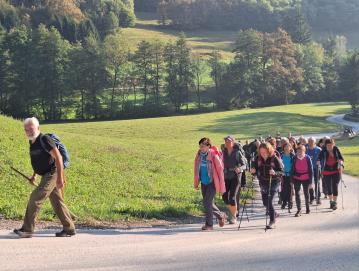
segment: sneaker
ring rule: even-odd
[[[225,223],[225,216],[223,216],[218,220],[219,224],[220,227],[224,227]]]
[[[295,217],[300,217],[301,215],[301,210],[298,210],[295,215]]]
[[[334,201],[333,204],[332,210],[333,208],[333,210],[337,210],[337,202]]]
[[[32,232],[28,232],[24,231],[21,227],[21,229],[14,229],[14,231],[12,231],[20,237],[18,238],[31,238],[33,234]]]
[[[266,228],[269,229],[274,229],[275,223],[275,221],[270,221],[270,222],[267,226]]]
[[[204,225],[201,229],[203,231],[213,231],[213,226]]]
[[[76,235],[76,234],[75,230],[63,230],[60,232],[58,232],[54,235],[57,237],[70,237]]]
[[[229,220],[229,224],[232,225],[236,225],[237,223],[237,219],[236,218],[232,218]]]

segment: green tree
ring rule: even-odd
[[[115,104],[116,88],[118,87],[120,72],[123,67],[124,67],[128,60],[129,54],[129,47],[126,40],[121,33],[122,32],[118,32],[112,35],[108,35],[105,39],[104,44],[104,53],[106,57],[107,63],[107,67],[108,67],[113,78],[112,83],[112,87],[110,109],[110,116],[113,118],[115,115],[115,107],[114,109]]]
[[[41,102],[41,106],[44,118],[47,119],[54,120],[61,119],[63,117],[63,112],[64,98],[68,96],[70,86],[66,81],[66,72],[69,66],[69,51],[71,50],[71,46],[69,42],[61,37],[60,33],[53,27],[47,29],[45,25],[40,25],[34,33],[33,37],[32,50],[35,63],[32,70],[35,86]]]
[[[352,108],[354,114],[359,114],[359,52],[356,52],[349,56],[343,68],[341,75],[340,84],[340,88],[344,94],[345,99],[351,104]]]

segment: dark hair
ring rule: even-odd
[[[201,140],[200,138],[199,145],[201,145],[202,144],[207,146],[210,147],[212,146],[211,140],[208,138],[202,138]]]
[[[329,145],[327,144],[331,144],[335,145],[335,141],[332,137],[331,139],[326,139],[325,142],[325,146]]]

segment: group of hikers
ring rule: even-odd
[[[334,140],[327,136],[318,141],[313,136],[308,139],[302,136],[297,139],[291,136],[287,137],[269,137],[265,140],[257,139],[250,143],[247,142],[244,146],[232,136],[225,137],[220,149],[213,145],[209,138],[202,138],[199,142],[199,149],[196,154],[194,165],[194,189],[201,187],[206,218],[202,231],[213,231],[213,215],[217,218],[220,228],[225,225],[226,220],[231,224],[236,224],[239,210],[239,197],[241,188],[246,186],[246,173],[250,173],[258,179],[263,204],[266,208],[266,214],[270,219],[266,225],[266,229],[273,229],[279,215],[275,210],[273,200],[279,191],[279,203],[282,209],[288,207],[289,213],[292,208],[294,195],[297,209],[295,217],[302,216],[302,206],[300,193],[303,189],[305,201],[306,214],[310,214],[310,206],[316,199],[316,204],[320,206],[322,191],[325,199],[329,197],[331,210],[337,210],[338,188],[344,168],[344,159]],[[214,201],[216,193],[220,193],[224,202],[227,206],[229,216],[219,210]],[[322,186],[319,184],[322,179]]]
[[[226,136],[220,150],[214,146],[209,138],[202,138],[199,142],[199,149],[196,154],[194,165],[194,188],[202,190],[204,208],[206,213],[205,224],[202,228],[203,232],[213,230],[213,215],[218,219],[220,228],[225,225],[227,218],[230,224],[236,224],[237,222],[240,192],[241,188],[246,186],[246,173],[250,173],[258,178],[263,202],[271,221],[266,224],[266,229],[272,229],[278,216],[272,203],[276,194],[280,190],[280,203],[282,208],[292,208],[294,193],[297,207],[296,217],[301,216],[301,202],[300,191],[303,186],[306,208],[306,213],[310,214],[310,205],[315,199],[317,204],[321,204],[320,179],[324,179],[322,189],[325,196],[330,198],[330,209],[337,210],[338,186],[344,166],[344,160],[333,139],[327,137],[322,139],[316,145],[316,139],[312,137],[308,140],[303,137],[297,139],[293,137],[285,138],[276,138],[270,137],[266,140],[258,139],[243,146],[232,136]],[[34,232],[36,218],[45,200],[49,198],[52,206],[63,226],[63,230],[56,233],[56,237],[69,237],[76,234],[75,226],[72,218],[72,214],[64,203],[63,190],[65,183],[64,170],[68,165],[69,161],[66,153],[66,149],[55,134],[41,134],[39,122],[35,117],[24,120],[24,128],[29,144],[31,163],[34,171],[33,176],[26,178],[36,187],[30,196],[26,210],[22,227],[13,231],[21,238],[31,238]],[[228,216],[217,207],[214,201],[216,193],[220,193],[228,209]],[[38,185],[34,185],[37,174],[42,177]]]

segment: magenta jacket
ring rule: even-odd
[[[226,192],[225,184],[224,179],[224,169],[223,162],[214,150],[210,149],[207,158],[207,164],[209,175],[210,173],[211,180],[213,180],[215,187],[217,193],[221,193],[222,194]],[[199,174],[200,168],[200,157],[199,152],[198,152],[195,158],[194,165],[194,187],[198,187],[200,182],[200,178]]]

